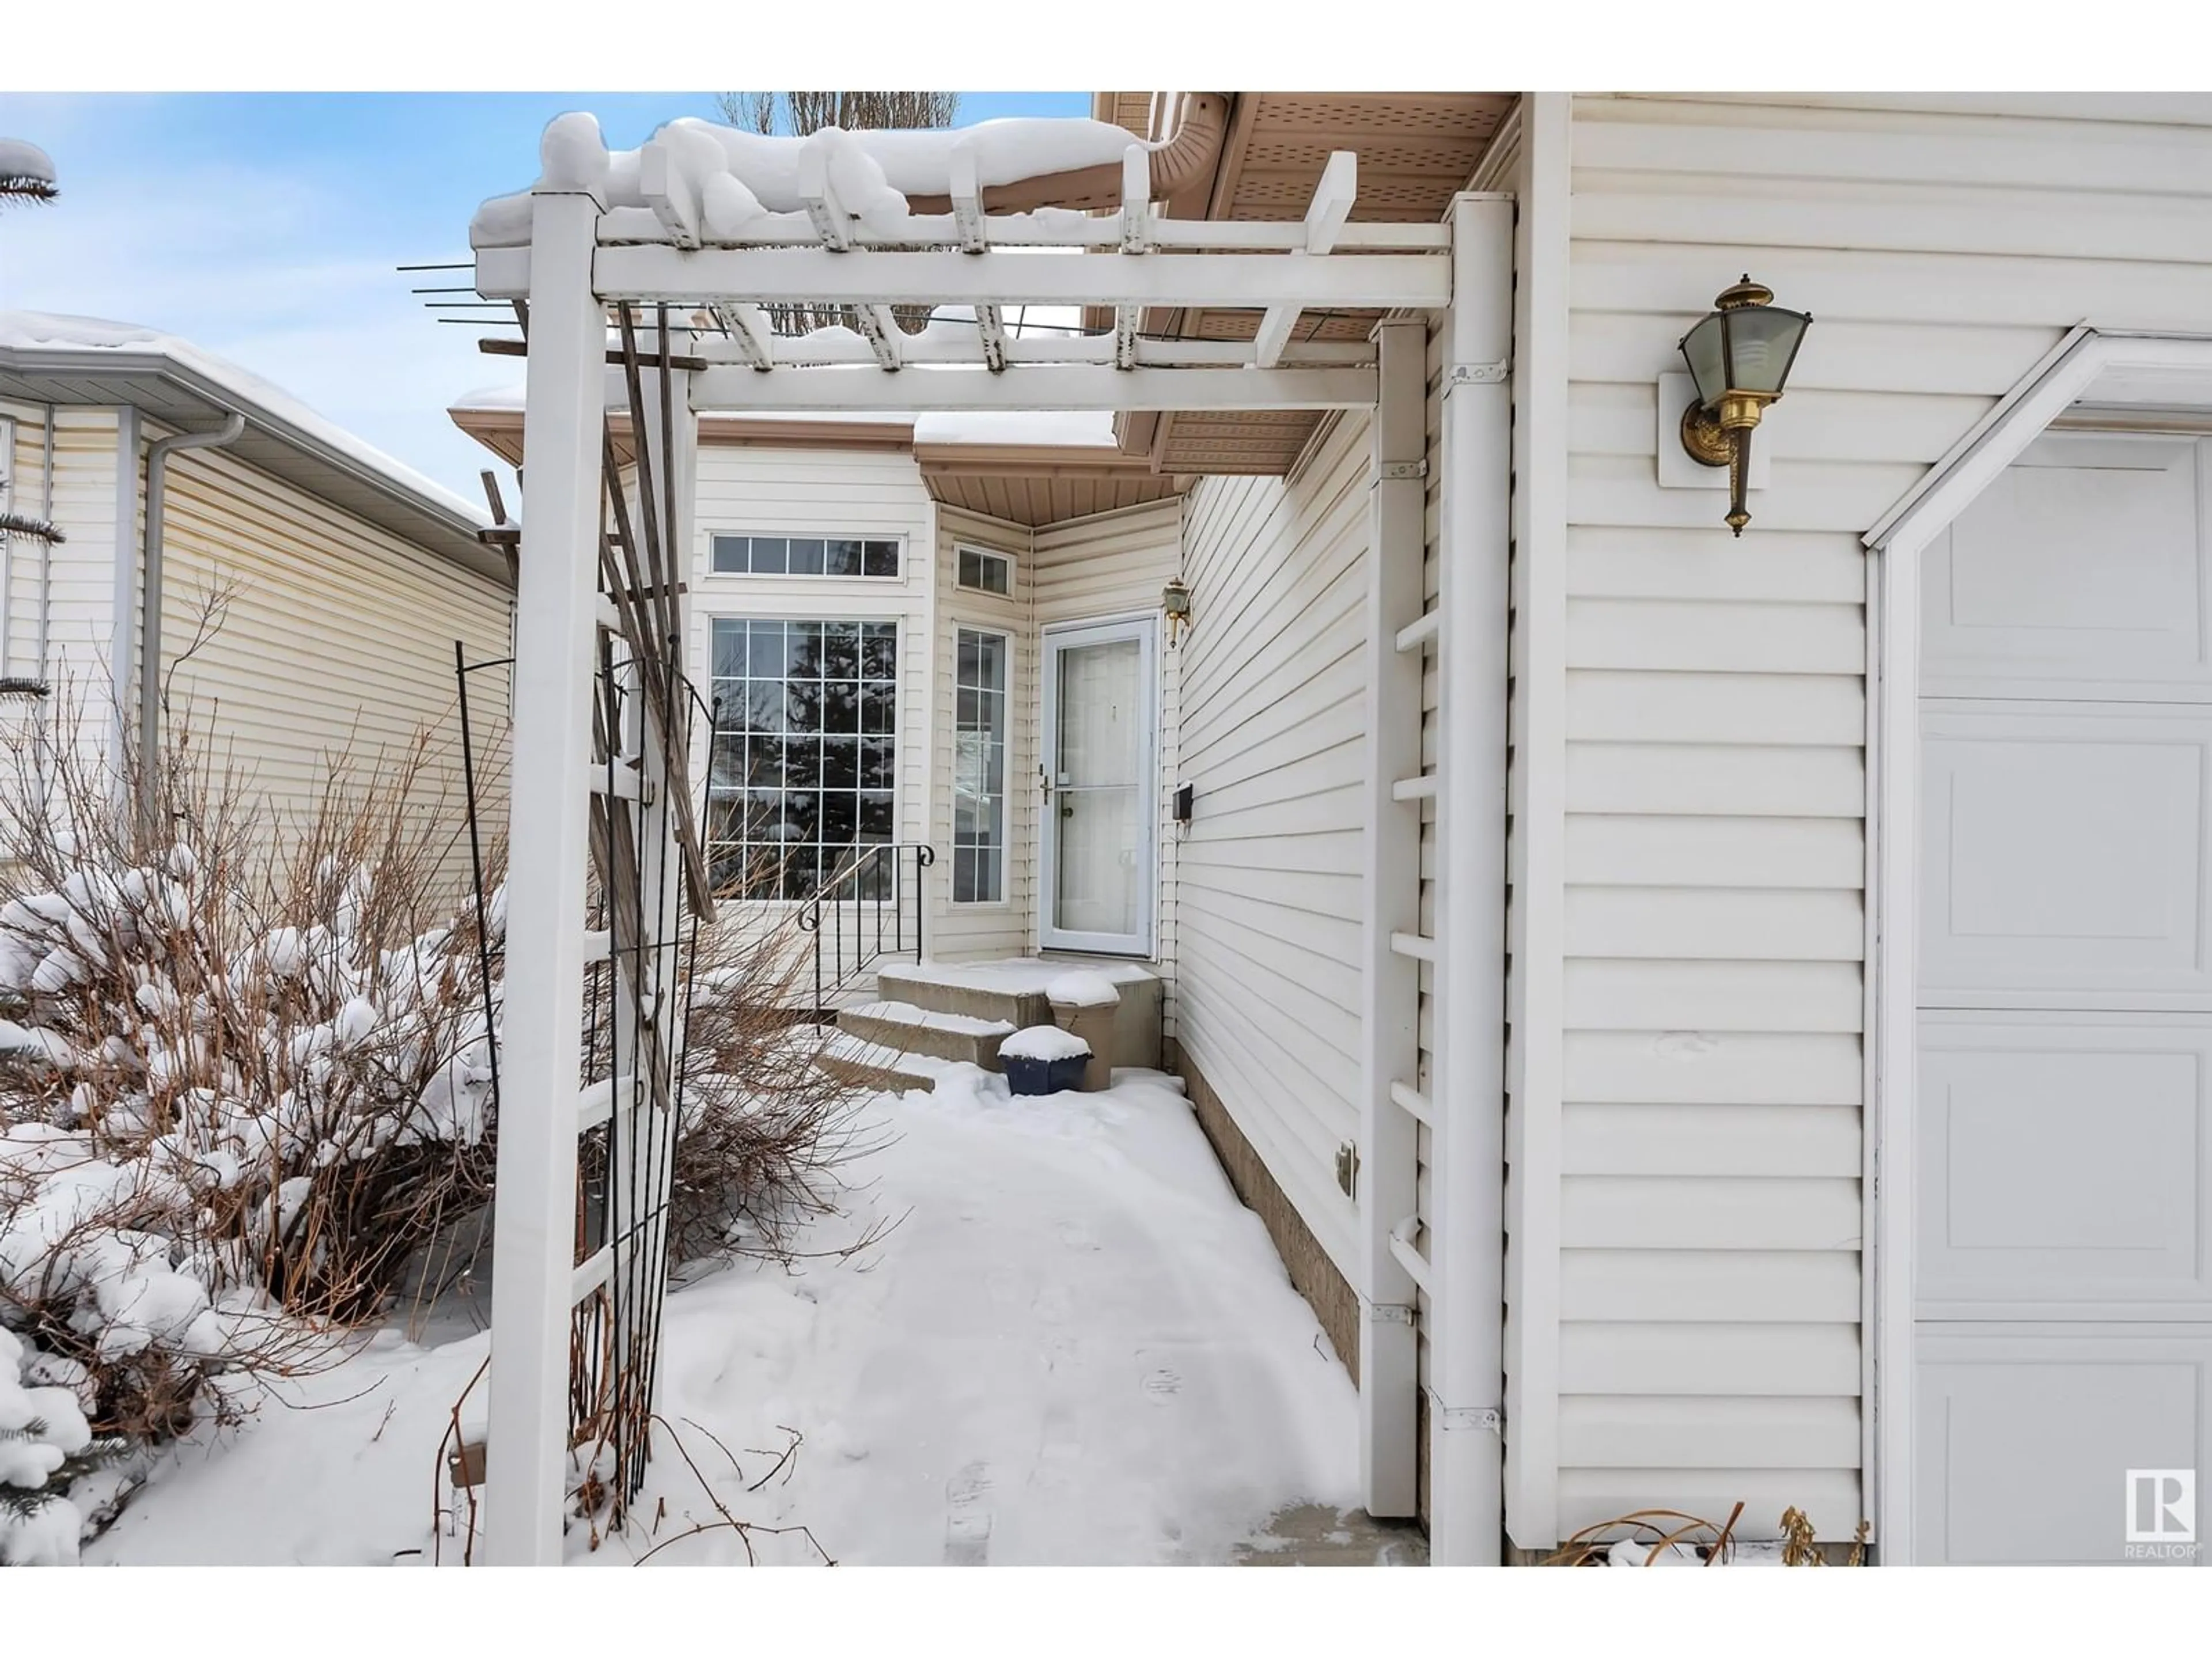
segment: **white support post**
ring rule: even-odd
[[[1453,296],[1448,320],[1441,443],[1440,605],[1443,626],[1437,760],[1443,784],[1438,799],[1433,1092],[1437,1123],[1433,1200],[1442,1224],[1433,1265],[1444,1311],[1431,1364],[1431,1555],[1438,1565],[1496,1565],[1503,1552],[1503,1289],[1506,752],[1513,204],[1509,197],[1462,194],[1453,204]]]
[[[574,1109],[580,1072],[592,683],[605,386],[605,319],[591,280],[599,204],[587,194],[540,194],[533,203],[529,380],[525,414],[525,536],[517,601],[501,1130],[497,1155],[495,1244],[501,1280],[491,1338],[484,1531],[486,1559],[501,1565],[555,1564],[561,1560],[577,1164]]]
[[[1367,793],[1359,1212],[1363,1261],[1359,1358],[1362,1476],[1364,1506],[1378,1518],[1416,1514],[1418,1467],[1418,1287],[1397,1231],[1418,1209],[1419,1123],[1397,1099],[1418,1078],[1419,963],[1391,947],[1392,934],[1419,932],[1420,808],[1395,799],[1393,780],[1418,773],[1421,761],[1422,655],[1399,650],[1400,633],[1418,622],[1424,606],[1425,324],[1411,318],[1379,325],[1380,395],[1371,431],[1370,549],[1368,567],[1365,653],[1370,708]]]

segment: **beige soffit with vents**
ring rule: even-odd
[[[945,443],[915,443],[912,421],[805,420],[708,415],[700,418],[700,441],[703,445],[912,453],[928,494],[941,504],[1032,528],[1170,498],[1188,489],[1195,478],[1156,473],[1146,459],[1103,446]],[[457,426],[511,465],[520,465],[523,456],[521,410],[461,407],[448,411]],[[609,425],[619,460],[627,463],[635,455],[627,414],[610,412]]]
[[[1436,222],[1443,217],[1453,195],[1465,187],[1519,95],[1514,93],[1345,93],[1249,92],[1229,94],[1226,133],[1202,210],[1208,219],[1285,222],[1303,216],[1330,153],[1346,149],[1358,155],[1358,198],[1351,217],[1356,222]],[[1163,473],[1287,474],[1323,417],[1318,412],[1171,412],[1118,415],[1115,430],[1122,447]],[[1256,310],[1157,311],[1146,312],[1139,326],[1149,334],[1249,341],[1258,325]],[[1092,114],[1152,140],[1188,95],[1124,92],[1094,93]],[[1358,312],[1301,317],[1295,338],[1324,341],[1365,339],[1380,313]],[[1086,315],[1089,327],[1111,327],[1110,312]]]

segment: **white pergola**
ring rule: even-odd
[[[574,1266],[579,1081],[591,796],[631,813],[644,860],[665,870],[680,860],[688,778],[647,698],[611,754],[592,711],[604,635],[685,664],[684,603],[650,614],[608,586],[607,411],[671,410],[672,424],[638,440],[653,470],[665,569],[678,581],[690,568],[696,416],[708,411],[1375,410],[1376,549],[1370,591],[1371,723],[1382,734],[1370,845],[1398,891],[1370,905],[1369,1064],[1358,1197],[1366,1242],[1361,1342],[1370,1509],[1381,1515],[1413,1512],[1417,1297],[1430,1296],[1431,1430],[1468,1457],[1437,1459],[1437,1559],[1496,1559],[1498,1395],[1496,1321],[1439,1310],[1497,1306],[1496,1194],[1466,1213],[1491,1243],[1410,1249],[1420,1125],[1430,1126],[1438,1183],[1457,1192],[1498,1157],[1499,1039],[1437,1019],[1431,1048],[1468,1109],[1413,1088],[1415,975],[1433,962],[1437,1005],[1502,1007],[1499,973],[1503,809],[1474,780],[1504,773],[1505,356],[1510,343],[1511,203],[1465,196],[1448,224],[1354,224],[1355,156],[1333,155],[1303,220],[1279,223],[1189,222],[1155,213],[1146,146],[1128,148],[1119,211],[987,213],[975,153],[952,148],[939,215],[848,211],[836,185],[840,150],[809,141],[797,153],[797,209],[732,216],[732,191],[697,143],[657,138],[609,169],[563,119],[547,132],[544,174],[526,201],[527,240],[477,247],[477,292],[527,309],[525,491],[514,698],[511,852],[485,1525],[488,1559],[516,1564],[561,1559],[573,1309],[600,1279]],[[1436,611],[1422,610],[1424,313],[1454,311],[1445,453],[1468,454],[1466,499],[1446,508],[1485,580],[1446,581]],[[1447,682],[1443,768],[1467,755],[1469,799],[1420,774],[1421,655],[1459,627],[1495,639]],[[1419,932],[1415,871],[1423,801],[1467,826],[1448,837],[1443,905],[1469,911],[1464,957]],[[1154,307],[1258,313],[1251,341],[1144,338],[1139,319]],[[1058,339],[1012,335],[1003,313],[1024,304],[1111,308],[1112,332]],[[1351,310],[1413,316],[1359,343],[1300,341],[1301,316]],[[767,306],[849,307],[858,326],[778,336]],[[673,986],[646,969],[647,1041],[678,1046]],[[891,307],[930,307],[937,319],[915,335],[900,331]],[[612,791],[599,777],[627,768],[640,781]],[[610,353],[611,311],[630,344]]]

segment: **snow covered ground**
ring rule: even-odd
[[[1134,1564],[1224,1561],[1294,1503],[1350,1508],[1357,1500],[1355,1393],[1253,1214],[1237,1203],[1172,1078],[1122,1071],[1110,1092],[1013,1100],[1002,1079],[961,1066],[929,1094],[878,1097],[865,1109],[896,1138],[857,1172],[871,1187],[814,1242],[828,1250],[881,1218],[898,1224],[860,1258],[717,1272],[672,1294],[665,1315],[662,1412],[697,1472],[672,1444],[659,1444],[643,1512],[659,1523],[599,1546],[572,1528],[571,1559],[623,1565],[661,1545],[653,1564],[741,1562],[745,1546],[727,1527],[679,1536],[727,1511],[759,1527],[803,1526],[843,1564]],[[85,1559],[100,1563],[379,1563],[459,1558],[458,1540],[433,1538],[438,1442],[486,1350],[482,1335],[423,1349],[389,1335],[336,1369],[295,1385],[244,1427],[177,1450]],[[753,1534],[763,1562],[819,1561],[805,1537]]]

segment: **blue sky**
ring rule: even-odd
[[[477,353],[477,329],[434,321],[409,287],[466,282],[467,272],[399,275],[397,264],[466,258],[466,222],[482,198],[526,187],[537,173],[537,137],[553,115],[580,107],[597,113],[611,145],[635,146],[666,118],[716,114],[711,92],[653,94],[0,94],[0,135],[30,139],[52,155],[64,193],[53,205],[0,216],[0,307],[102,317],[173,331],[264,375],[368,440],[474,501],[482,495],[475,476],[489,457],[452,426],[443,409],[462,392],[519,379],[520,363]],[[1087,115],[1088,93],[963,93],[962,124],[1006,115]]]

